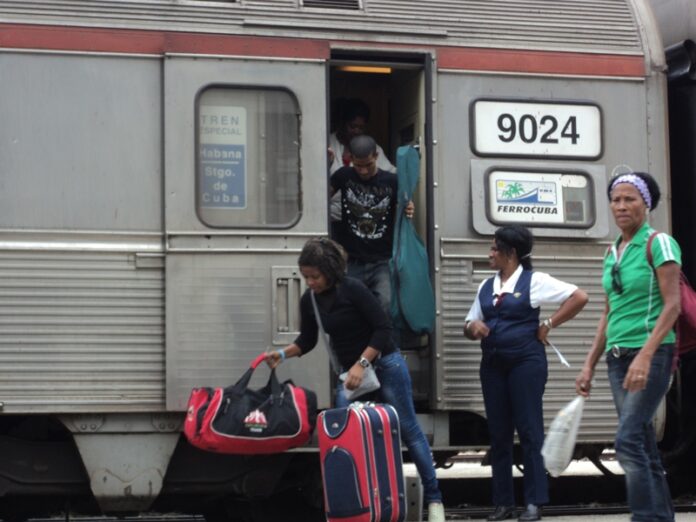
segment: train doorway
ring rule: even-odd
[[[329,164],[330,172],[349,162],[339,154],[347,140],[347,116],[354,115],[356,104],[368,110],[364,123],[364,132],[375,139],[388,163],[377,163],[380,168],[387,170],[389,165],[396,167],[398,148],[403,145],[414,145],[421,156],[419,182],[413,197],[416,208],[414,219],[417,231],[427,247],[433,273],[432,261],[433,257],[432,216],[432,194],[429,189],[432,185],[432,114],[430,100],[432,57],[428,54],[402,53],[374,54],[357,51],[334,50],[329,67],[328,108],[329,148],[338,148],[336,160]],[[433,335],[415,335],[410,332],[402,332],[401,348],[405,353],[411,371],[416,405],[427,410],[433,380],[432,349],[434,342]],[[339,208],[335,205],[330,219],[337,219]]]
[[[432,179],[432,155],[431,151],[433,120],[431,105],[425,101],[431,99],[431,65],[432,57],[428,54],[394,54],[384,55],[358,54],[353,51],[333,51],[330,66],[328,104],[329,108],[328,125],[331,134],[336,133],[341,125],[342,111],[346,104],[356,99],[366,104],[369,111],[369,119],[366,123],[365,132],[372,136],[381,147],[390,163],[396,166],[396,153],[399,146],[411,144],[417,147],[421,156],[421,175],[414,199],[417,211],[414,218],[419,233],[431,251],[432,238],[428,236],[430,215],[430,201],[427,181]]]

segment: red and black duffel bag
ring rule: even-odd
[[[317,402],[315,392],[296,386],[290,380],[279,383],[274,368],[265,387],[258,390],[248,389],[248,384],[255,369],[265,359],[262,353],[252,362],[251,366],[235,385],[225,388],[197,388],[192,391],[188,404],[184,433],[191,444],[203,450],[229,454],[265,454],[278,453],[305,444],[310,438],[316,422]]]

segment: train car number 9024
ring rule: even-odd
[[[473,103],[473,147],[476,154],[485,155],[590,158],[600,157],[602,140],[601,113],[597,106],[589,104],[570,104],[479,100]]]

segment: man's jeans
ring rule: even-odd
[[[401,342],[401,331],[397,329],[392,320],[391,311],[391,301],[392,297],[391,278],[389,264],[388,260],[374,262],[348,261],[347,272],[348,276],[361,280],[375,296],[379,302],[382,309],[392,325],[392,339],[396,346],[400,348]]]
[[[426,505],[432,502],[442,502],[442,498],[435,472],[430,446],[418,423],[413,403],[411,381],[406,362],[399,351],[381,357],[375,362],[374,366],[381,385],[380,389],[374,394],[362,396],[357,400],[367,400],[374,399],[389,404],[394,407],[399,417],[402,441],[406,445],[410,456],[416,466],[424,488],[424,501]],[[338,383],[336,398],[335,407],[343,407],[349,404],[343,392],[343,383]]]
[[[674,345],[667,344],[659,347],[652,359],[646,389],[636,392],[629,392],[623,388],[623,382],[629,367],[638,350],[621,350],[614,355],[610,351],[606,356],[609,379],[619,420],[615,444],[617,457],[625,473],[628,502],[633,522],[674,522],[674,513],[671,498],[655,437],[655,431],[652,421],[657,409],[669,386]]]
[[[387,317],[391,317],[391,281],[389,265],[389,260],[383,260],[374,262],[352,261],[348,261],[347,272],[348,276],[361,280],[377,298]]]

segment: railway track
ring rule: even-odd
[[[132,516],[120,518],[112,517],[72,517],[68,516],[49,518],[33,519],[29,522],[163,522],[205,522],[205,518],[200,515],[160,514],[144,514],[140,516]],[[575,517],[624,514],[629,512],[625,504],[593,504],[589,505],[554,505],[544,507],[544,517],[577,516]],[[470,520],[485,519],[491,512],[491,506],[464,506],[460,507],[447,507],[446,512],[446,520]],[[684,499],[675,503],[675,511],[681,513],[696,512],[696,499]],[[272,522],[285,522],[280,519]],[[427,513],[423,516],[427,518]]]
[[[628,514],[625,502],[625,484],[622,476],[606,476],[596,473],[592,476],[564,476],[550,480],[551,497],[555,503],[544,507],[544,517],[574,516],[581,520],[595,516]],[[274,498],[241,505],[241,510],[233,509],[234,518],[221,515],[211,518],[198,515],[167,513],[144,513],[139,516],[109,517],[94,517],[65,515],[52,518],[32,519],[28,522],[316,522],[321,522],[325,520],[321,509],[293,502],[294,495],[286,496],[280,495]],[[456,478],[446,478],[440,482],[445,502],[447,520],[484,520],[491,513],[490,498],[490,477],[463,478],[454,468]],[[675,511],[683,513],[689,512],[696,513],[696,495],[688,493],[675,498]],[[480,463],[480,455],[472,454],[455,457],[456,465],[465,462],[472,464]],[[283,505],[282,518],[278,518],[278,511],[268,511],[268,505]],[[522,498],[521,478],[517,477],[515,483],[518,498]]]

